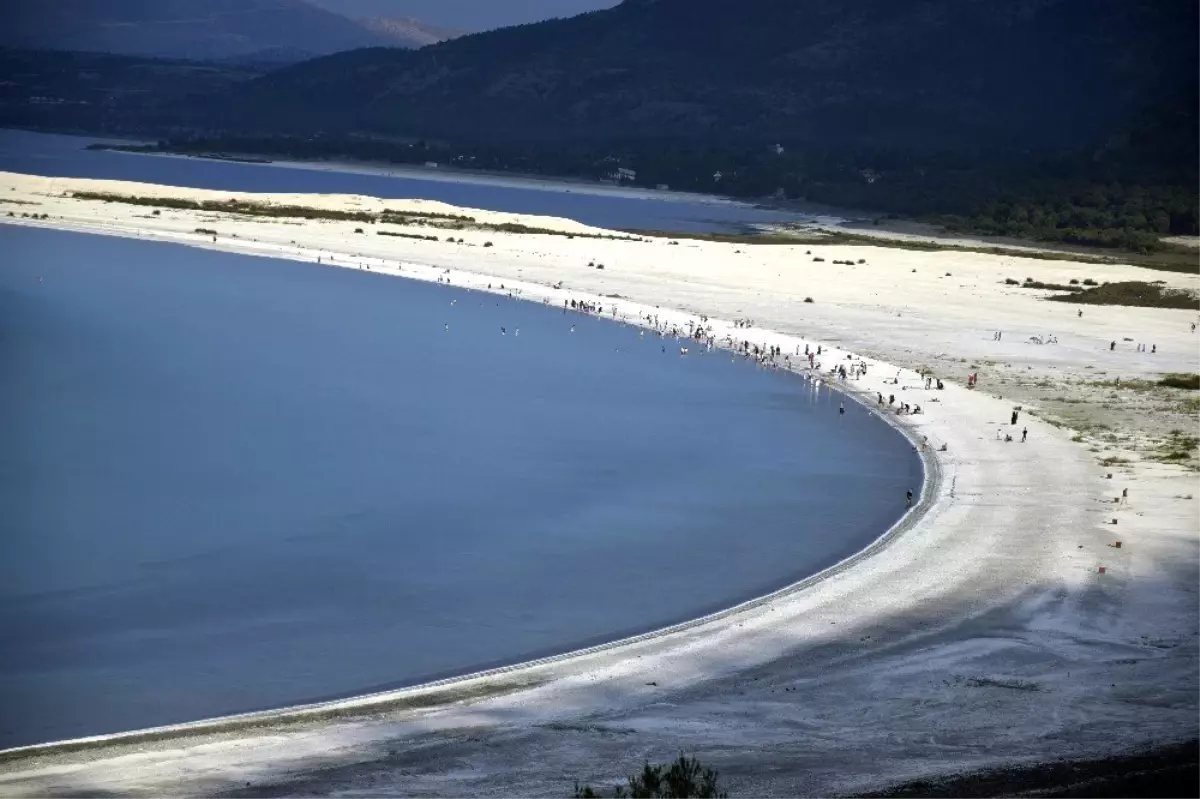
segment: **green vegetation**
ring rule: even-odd
[[[1026,278],[1025,282],[1021,284],[1022,288],[1050,290],[1074,292],[1083,291],[1082,288],[1076,285],[1070,285],[1047,283],[1036,281],[1031,278]],[[1006,283],[1016,284],[1016,281],[1006,280]]]
[[[1115,305],[1193,310],[1200,309],[1200,300],[1189,291],[1166,288],[1158,284],[1139,281],[1122,281],[1103,285],[1048,298],[1055,301],[1103,305]]]
[[[315,219],[342,221],[375,222],[375,216],[364,212],[345,211],[288,205],[274,205],[250,202],[236,199],[199,201],[167,197],[146,197],[97,192],[73,192],[72,197],[77,199],[146,206],[268,217]]]
[[[379,218],[381,222],[401,225],[426,223],[431,220],[439,220],[475,224],[477,220],[473,217],[463,215],[437,212],[406,212],[389,209],[384,209]]]
[[[406,238],[411,239],[438,242],[439,238],[433,235],[416,234],[377,230],[377,235]]]
[[[719,790],[717,770],[703,767],[697,759],[681,756],[669,766],[645,764],[641,773],[628,777],[628,788],[615,786],[612,796],[618,799],[651,799],[659,797],[675,799],[694,797],[701,799],[715,799],[728,796]],[[589,786],[581,786],[576,782],[573,799],[599,799],[600,795]]]
[[[1135,186],[1118,183],[1114,185],[1066,181],[1039,183],[1001,199],[989,200],[964,213],[932,215],[928,218],[950,230],[982,235],[1005,236],[1034,240],[1151,253],[1163,249],[1160,237],[1173,234],[1196,235],[1198,231],[1196,194],[1194,189],[1181,185]]]
[[[1200,389],[1200,374],[1192,373],[1172,373],[1166,375],[1160,380],[1158,384],[1165,387],[1183,389],[1196,391]]]
[[[1171,463],[1181,463],[1191,461],[1200,447],[1200,437],[1193,435],[1186,435],[1182,430],[1173,430],[1166,439],[1160,442],[1158,449],[1147,457],[1153,460]]]

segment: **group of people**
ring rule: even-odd
[[[1146,344],[1140,343],[1136,345],[1136,352],[1146,352]],[[1110,352],[1115,350],[1117,342],[1114,340],[1110,342]],[[1152,354],[1156,354],[1157,350],[1156,345],[1152,344],[1149,351]]]

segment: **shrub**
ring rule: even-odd
[[[156,209],[152,211],[152,215],[155,216],[160,216],[162,212],[158,209]]]
[[[1011,278],[1006,278],[1004,282],[1007,285],[1019,285],[1019,281]]]
[[[1070,279],[1069,284],[1072,285],[1079,285],[1080,280],[1076,279]]]
[[[805,303],[813,303],[814,301],[812,297],[805,297],[803,301]]]
[[[482,245],[486,248],[488,248],[493,247],[493,243],[491,241],[487,241]]]
[[[1090,278],[1082,280],[1082,284],[1086,286],[1096,286],[1097,282]]]
[[[1164,376],[1159,382],[1160,386],[1190,390],[1200,390],[1200,374],[1174,373]]]
[[[641,773],[628,777],[628,792],[620,786],[614,788],[613,797],[649,798],[658,797],[712,799],[724,798],[728,795],[719,791],[717,770],[703,767],[698,759],[681,756],[669,766],[645,764]],[[588,786],[581,786],[576,782],[573,796],[577,799],[598,799],[599,795]]]

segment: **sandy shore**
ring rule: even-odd
[[[572,298],[615,304],[625,317],[650,312],[676,324],[708,314],[718,341],[727,334],[791,352],[821,343],[825,368],[851,354],[871,364],[867,377],[844,386],[872,405],[878,392],[923,407],[925,414],[893,418],[915,439],[940,448],[922,514],[876,551],[802,588],[666,635],[438,687],[323,708],[320,719],[266,714],[223,727],[193,727],[142,739],[118,736],[90,746],[0,754],[0,793],[15,795],[117,792],[203,794],[274,787],[287,793],[568,795],[575,779],[609,786],[648,759],[664,761],[684,750],[717,767],[731,795],[814,795],[857,791],[919,776],[1056,757],[1099,755],[1197,736],[1200,554],[1194,461],[1157,461],[1173,429],[1196,431],[1195,395],[1134,382],[1170,372],[1200,372],[1194,312],[1045,302],[1046,292],[1005,285],[1004,278],[1060,283],[1073,279],[1164,281],[1173,287],[1200,290],[1197,275],[979,254],[841,246],[752,246],[658,239],[633,241],[462,230],[463,244],[379,236],[363,223],[270,219],[77,200],[63,192],[94,191],[203,199],[247,198],[322,208],[449,212],[582,234],[599,232],[569,221],[453,209],[437,203],[339,196],[247,194],[0,174],[0,215],[7,222],[143,238],[453,282],[559,304]],[[946,380],[946,391],[927,391],[915,370],[924,367]],[[976,371],[981,388],[967,391],[964,376]],[[732,328],[732,319],[755,319],[750,330]],[[1058,344],[1032,343],[1053,333]]]

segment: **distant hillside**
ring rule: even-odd
[[[395,18],[371,17],[355,20],[367,29],[383,36],[389,37],[401,46],[420,47],[455,38],[463,34],[461,32],[435,26],[410,18]]]
[[[0,84],[0,124],[134,131],[166,140],[169,150],[424,163],[607,179],[752,198],[797,199],[939,220],[956,229],[1096,246],[1152,250],[1162,235],[1197,235],[1200,225],[1196,188],[1200,165],[1200,121],[1197,114],[1198,4],[1193,0],[627,0],[613,9],[457,38],[414,50],[368,47],[278,68],[243,59],[221,72],[194,71],[196,66],[106,63],[104,90],[52,58],[12,53],[22,69]],[[122,85],[124,69],[149,86],[139,95]],[[237,0],[238,9],[270,0]],[[235,0],[204,0],[208,9]]]
[[[270,67],[257,63],[198,62],[91,53],[8,50],[0,50],[0,127],[21,127],[68,132],[82,132],[115,135],[169,135],[180,131],[175,104],[204,103],[204,98],[220,94],[232,85],[260,76]]]
[[[393,26],[366,26],[302,0],[6,0],[0,46],[27,49],[98,52],[139,56],[199,60],[229,59],[260,53],[275,58],[288,53],[288,61],[358,48],[386,46],[414,47],[429,43],[431,35],[417,23]]]
[[[1190,0],[835,0],[628,0],[612,10],[467,36],[416,51],[362,50],[311,61],[257,80],[228,96],[220,123],[240,131],[374,133],[492,141],[691,140],[871,145],[902,150],[1025,148],[1102,141],[1136,113],[1197,73],[1197,4]]]

